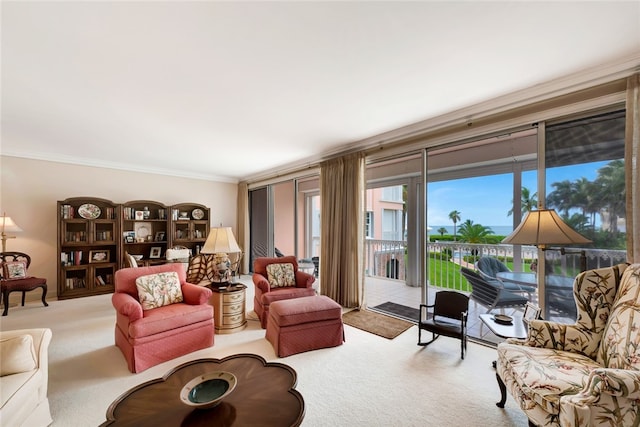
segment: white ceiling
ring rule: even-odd
[[[1,2],[2,154],[7,155],[234,182],[285,165],[310,163],[373,136],[522,89],[640,53],[640,1],[536,2],[267,2],[123,2],[41,2]]]

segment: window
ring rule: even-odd
[[[403,203],[402,190],[402,186],[392,186],[390,187],[386,187],[382,188],[382,194],[381,199],[382,201]]]
[[[374,218],[373,216],[373,212],[369,211],[368,210],[365,214],[365,225],[364,223],[365,231],[365,237],[368,238],[374,238],[373,223]]]
[[[402,240],[402,210],[382,209],[382,240]]]
[[[625,123],[625,111],[616,111],[547,125],[545,134],[546,148],[545,152],[546,207],[555,209],[567,224],[594,243],[577,247],[567,248],[564,253],[557,250],[547,250],[545,254],[546,274],[573,277],[582,270],[587,270],[616,264],[626,260],[624,143]],[[546,289],[546,317],[571,323],[575,318],[576,310],[571,288],[556,289],[549,285]]]

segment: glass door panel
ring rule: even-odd
[[[572,293],[571,280],[582,270],[609,266],[626,261],[624,145],[625,111],[616,111],[547,125],[545,135],[545,155],[546,207],[555,209],[568,225],[594,242],[580,247],[554,248],[545,251],[545,317],[573,324],[576,317],[576,308]],[[553,279],[564,278],[565,287],[558,287]]]

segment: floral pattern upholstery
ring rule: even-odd
[[[136,285],[138,292],[139,300],[143,310],[150,310],[167,305],[183,302],[183,296],[180,281],[177,272],[161,272],[156,274],[141,276],[136,279]]]
[[[640,421],[640,343],[640,264],[630,265],[622,264],[612,267],[592,270],[579,274],[574,281],[574,295],[578,314],[576,323],[571,325],[539,320],[530,321],[528,338],[524,340],[508,340],[498,346],[497,374],[533,424],[543,426],[590,426],[597,425],[616,426],[637,425]]]
[[[266,269],[267,271],[269,284],[271,288],[284,287],[296,287],[296,281],[294,268],[292,263],[275,263],[267,265]]]

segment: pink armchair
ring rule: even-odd
[[[269,306],[272,302],[281,300],[311,296],[315,295],[315,290],[311,287],[315,280],[314,276],[298,270],[298,264],[295,256],[286,256],[271,258],[263,257],[255,259],[252,279],[255,286],[254,303],[254,309],[260,320],[262,329],[266,329],[267,321],[269,313]],[[281,264],[292,263],[295,276],[295,286],[278,287],[272,288],[268,280],[267,265],[276,264]]]
[[[115,274],[115,292],[112,297],[112,303],[117,313],[115,329],[115,343],[119,347],[128,363],[128,367],[131,372],[137,373],[155,365],[194,351],[213,346],[214,332],[213,307],[207,303],[212,293],[210,289],[192,284],[186,282],[186,274],[182,265],[178,263],[171,263],[157,266],[119,269]],[[136,283],[138,277],[164,272],[177,272],[184,301],[147,310],[143,310],[140,303]]]

